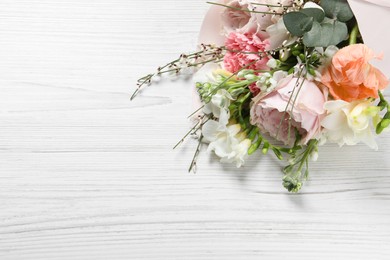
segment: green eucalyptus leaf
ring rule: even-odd
[[[305,18],[304,18],[299,21],[299,25],[300,29],[304,32],[309,32],[312,28],[313,23],[314,19],[311,17],[307,17]]]
[[[283,21],[286,28],[292,35],[300,37],[306,32],[302,29],[308,29],[309,24],[306,24],[309,17],[305,14],[300,12],[291,12],[284,15],[283,16]]]
[[[348,0],[321,0],[320,6],[324,9],[326,16],[330,18],[339,20],[341,22],[346,22],[353,18],[353,13],[347,1]]]
[[[324,19],[325,18],[325,14],[324,11],[319,8],[305,8],[301,10],[300,11],[300,12],[305,14],[310,17],[314,18],[317,22],[321,23]]]
[[[346,24],[338,21],[332,21],[331,23],[327,22],[321,24],[317,22],[314,22],[312,28],[309,32],[305,33],[303,39],[303,43],[308,47],[326,47],[332,45],[337,45],[348,37],[348,30]]]

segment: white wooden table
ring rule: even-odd
[[[223,165],[205,151],[201,154],[197,175],[186,173],[197,142],[190,140],[173,152],[172,147],[188,128],[186,116],[192,111],[190,81],[166,81],[147,89],[133,102],[129,102],[129,94],[134,88],[136,79],[183,52],[193,50],[202,18],[208,6],[201,0],[0,0],[0,260],[43,259],[195,259],[247,260],[252,259],[390,259],[390,133],[379,137],[380,152],[371,151],[363,145],[341,148],[326,146],[321,148],[319,161],[312,164],[310,180],[299,194],[288,194],[281,185],[280,164],[271,157],[254,156],[242,170]]]

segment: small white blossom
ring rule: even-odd
[[[272,76],[268,71],[267,73],[263,73],[263,74],[259,76],[259,79],[256,84],[259,89],[263,92],[269,92],[275,89],[280,80],[281,80],[287,76],[288,74],[287,72],[279,70],[279,71],[274,72]]]
[[[248,74],[251,75],[253,75],[254,71],[253,70],[249,70],[246,69],[242,70],[237,73],[237,77],[241,78],[245,78]]]
[[[239,143],[240,144],[233,146],[234,156],[230,157],[225,157],[221,158],[221,162],[226,163],[235,163],[237,168],[239,168],[246,163],[245,162],[245,161],[248,156],[248,150],[251,145],[251,141],[248,139],[244,139],[244,140]]]
[[[253,80],[256,79],[256,75],[252,74],[247,74],[246,76],[245,74],[245,79],[249,80]]]

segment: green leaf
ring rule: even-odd
[[[311,29],[313,24],[314,18],[311,17],[307,17],[302,19],[298,22],[300,29],[304,32],[309,32]]]
[[[305,14],[310,17],[314,18],[317,22],[321,23],[324,19],[325,18],[325,14],[324,11],[319,8],[306,8],[301,10],[300,11],[300,12]]]
[[[320,6],[324,9],[326,16],[333,19],[337,18],[340,22],[346,22],[353,18],[353,13],[347,1],[348,0],[321,0]]]
[[[310,28],[311,30],[311,26],[309,21],[308,20],[309,17],[305,14],[300,12],[291,12],[284,15],[283,16],[283,21],[287,29],[292,35],[300,37],[306,32],[305,29]]]
[[[332,45],[337,45],[348,37],[348,30],[346,24],[338,21],[332,21],[331,23],[327,22],[320,24],[318,22],[314,22],[311,30],[304,35],[303,39],[303,43],[308,47],[326,47]]]

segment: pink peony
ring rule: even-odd
[[[297,79],[290,76],[279,82],[276,90],[265,96],[261,94],[255,97],[251,109],[251,123],[259,127],[262,132],[268,133],[273,137],[287,145],[292,145],[295,141],[295,130],[297,130],[302,137],[301,143],[305,144],[310,140],[318,137],[321,130],[321,120],[325,114],[324,105],[326,101],[326,96],[318,87],[314,82],[304,81],[300,90],[299,88],[302,78],[297,86]],[[292,111],[292,103],[299,90],[299,94]],[[291,99],[290,103],[288,103],[291,95],[295,87],[295,90]],[[288,104],[287,113],[284,112]],[[291,122],[288,121],[291,116]]]
[[[270,58],[266,57],[261,57],[258,53],[264,52],[269,45],[268,39],[263,41],[256,33],[247,33],[243,34],[235,32],[231,32],[225,42],[226,49],[231,50],[226,53],[224,60],[224,68],[230,72],[234,73],[238,71],[245,66],[250,65],[245,69],[261,70],[268,69],[266,64]]]

